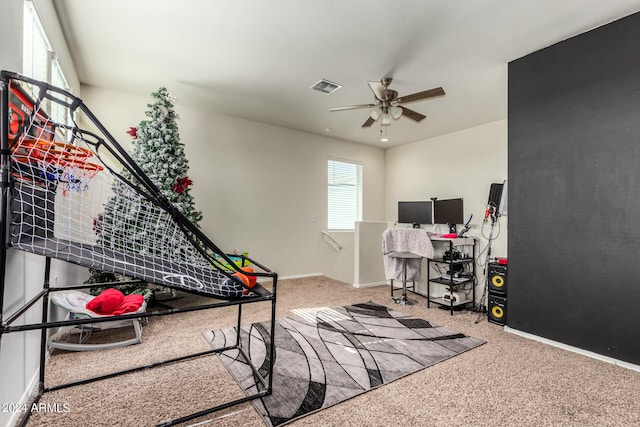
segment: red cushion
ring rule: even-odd
[[[98,314],[105,315],[110,315],[116,310],[118,306],[124,302],[124,296],[122,292],[116,289],[108,288],[103,291],[97,296],[86,304],[86,308]]]
[[[127,313],[136,312],[140,307],[143,304],[144,300],[143,296],[139,294],[129,294],[124,297],[124,301],[113,311],[112,315],[118,315]]]

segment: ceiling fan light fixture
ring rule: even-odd
[[[378,107],[379,108],[375,108],[370,111],[370,116],[372,119],[377,121],[383,114],[382,109]]]
[[[443,88],[439,87],[399,97],[397,91],[389,88],[392,78],[390,77],[385,77],[379,81],[369,81],[368,84],[375,98],[375,102],[366,104],[355,104],[338,107],[333,107],[328,110],[333,111],[341,111],[365,108],[369,110],[369,116],[360,127],[367,128],[371,127],[373,123],[378,122],[382,128],[387,128],[393,120],[397,120],[403,116],[417,123],[423,120],[426,116],[411,109],[403,106],[406,103],[416,102],[431,98],[445,95]]]
[[[396,120],[400,118],[402,116],[403,112],[402,108],[399,106],[393,106],[389,108],[389,112],[393,119]]]
[[[383,142],[388,142],[389,140],[388,136],[387,135],[387,131],[385,127],[384,132],[382,128],[380,130],[380,141]]]

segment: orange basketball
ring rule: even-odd
[[[234,273],[233,276],[234,276],[241,280],[245,286],[250,287],[251,287],[248,277],[241,273]]]
[[[254,275],[246,275],[249,281],[249,287],[252,288],[256,285],[257,281],[257,277]],[[248,267],[242,267],[242,270],[248,273],[253,273],[254,271],[254,269],[250,267],[246,266]]]

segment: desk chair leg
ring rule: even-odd
[[[396,288],[394,286],[394,279],[389,279],[390,281],[390,295],[393,299],[394,297],[394,292]],[[414,293],[416,293],[415,286],[415,280],[412,280],[411,283],[412,283],[411,287],[408,287],[407,289]]]
[[[407,279],[407,261],[405,257],[403,260],[403,279],[402,296],[394,298],[393,295],[393,287],[392,290],[392,298],[396,304],[407,305],[413,305],[418,304],[418,301],[407,298],[407,285],[406,287],[407,282],[406,277]],[[414,289],[415,291],[415,281],[412,281]]]

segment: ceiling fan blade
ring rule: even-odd
[[[363,124],[361,127],[369,127],[376,121],[373,118],[369,117]]]
[[[337,111],[342,111],[354,109],[367,108],[372,108],[378,106],[377,104],[362,104],[358,105],[351,105],[347,106],[333,107],[328,110],[332,112]]]
[[[408,103],[426,99],[429,98],[445,95],[445,92],[442,87],[438,87],[432,89],[412,94],[404,96],[397,98],[397,103]]]
[[[403,106],[402,107],[401,106],[402,110],[403,110],[402,115],[411,119],[417,122],[419,122],[425,118],[426,116],[413,110],[407,108]]]
[[[369,81],[368,84],[373,92],[376,98],[377,99],[384,100],[386,97],[386,89],[382,82],[378,81]]]

